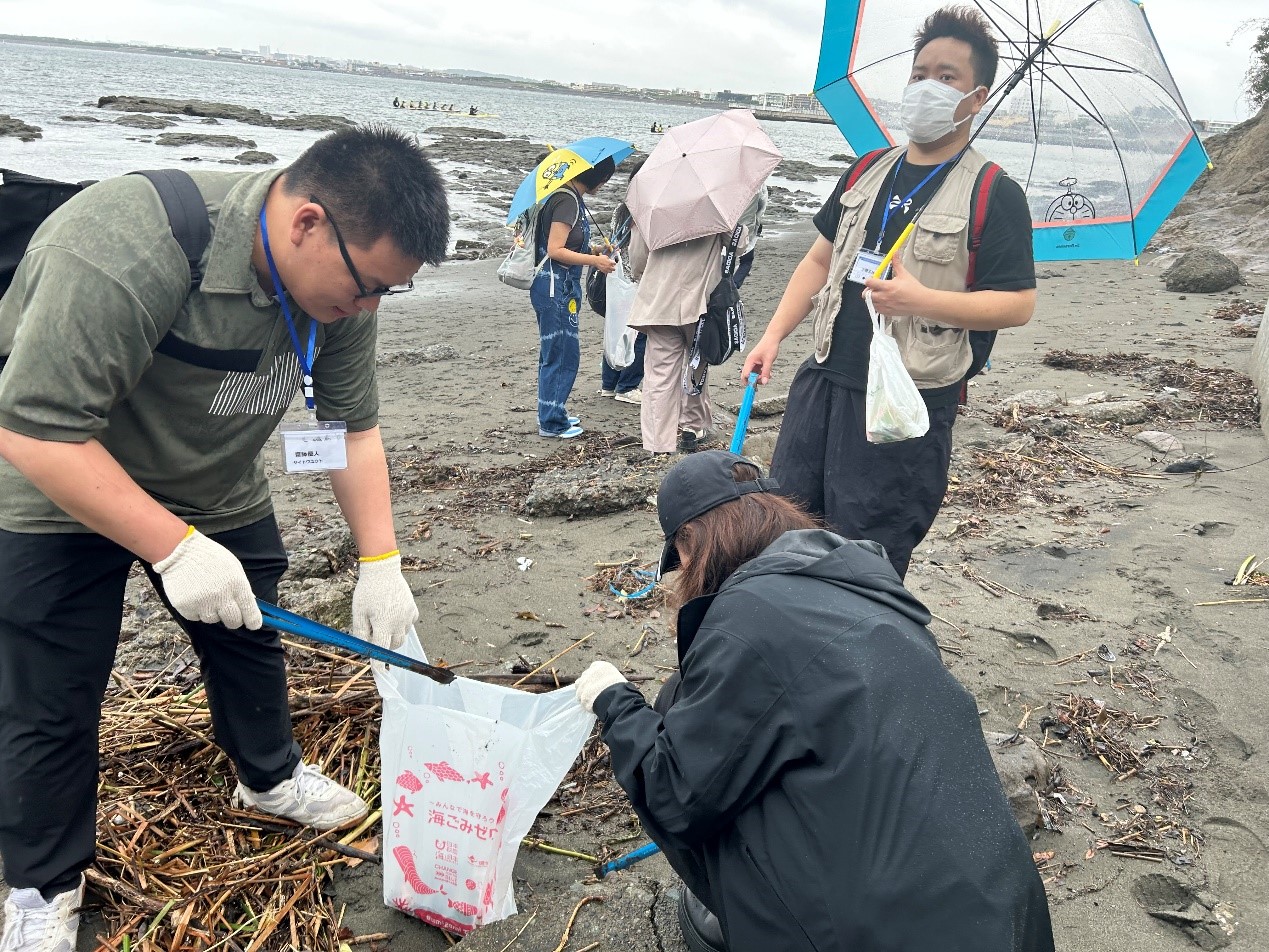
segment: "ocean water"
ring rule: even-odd
[[[650,151],[660,139],[647,131],[655,119],[666,127],[710,115],[713,109],[580,96],[289,69],[148,54],[0,42],[0,111],[43,128],[43,138],[29,143],[0,137],[0,166],[62,180],[101,178],[137,169],[177,165],[183,155],[203,155],[198,167],[208,168],[209,148],[185,149],[154,145],[154,131],[133,129],[108,122],[120,114],[94,107],[102,95],[141,95],[222,102],[257,108],[275,116],[303,113],[340,115],[356,121],[384,121],[418,134],[427,143],[426,129],[446,124],[486,126],[502,133],[557,144],[590,135],[610,135],[633,141],[641,150]],[[834,154],[850,150],[834,125],[770,121],[763,126],[787,158],[823,165]],[[167,131],[196,131],[247,137],[286,164],[321,133],[267,128],[224,121],[213,127],[188,118]],[[484,120],[392,108],[394,95],[408,100],[439,101],[498,115]],[[777,174],[772,181],[826,196],[833,182],[785,183]],[[106,120],[98,123],[62,121],[62,115],[91,115]]]

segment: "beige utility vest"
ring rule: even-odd
[[[969,258],[967,244],[970,208],[978,173],[987,160],[973,149],[967,149],[917,218],[914,230],[898,254],[904,266],[921,284],[933,289],[965,292]],[[827,283],[813,299],[815,359],[822,363],[827,359],[833,336],[833,328],[841,307],[845,280],[864,242],[866,227],[876,198],[888,184],[904,148],[895,148],[874,162],[841,197],[842,213],[834,242]],[[907,369],[919,389],[933,389],[960,383],[973,361],[967,329],[954,328],[917,315],[886,315]]]

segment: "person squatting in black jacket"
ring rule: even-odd
[[[1050,952],[1054,948],[1047,901],[1026,840],[1011,813],[982,734],[975,699],[943,666],[925,607],[906,591],[879,544],[846,540],[822,528],[743,457],[718,450],[689,455],[666,474],[656,500],[665,535],[662,573],[677,569],[679,679],[667,682],[655,710],[608,661],[595,661],[575,684],[580,703],[599,717],[615,774],[647,831],[691,892],[680,901],[680,920],[693,948],[724,948],[733,952],[917,952]]]

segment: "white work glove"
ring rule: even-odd
[[[379,558],[360,562],[358,581],[354,590],[352,602],[352,635],[385,648],[395,650],[402,644],[409,629],[419,617],[419,612],[408,584],[402,575],[400,554],[394,554],[387,558]]]
[[[186,619],[206,623],[219,623],[229,628],[259,629],[262,625],[262,617],[249,582],[240,561],[226,548],[194,529],[177,545],[171,554],[152,566],[161,577],[165,595],[177,612]]]
[[[574,685],[579,703],[587,711],[593,713],[593,707],[599,695],[608,687],[628,681],[615,666],[606,661],[596,660],[577,679]]]

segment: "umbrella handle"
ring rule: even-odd
[[[755,396],[758,377],[758,372],[750,372],[746,389],[738,414],[735,431],[730,447],[730,452],[739,454],[744,444],[747,428]]]

